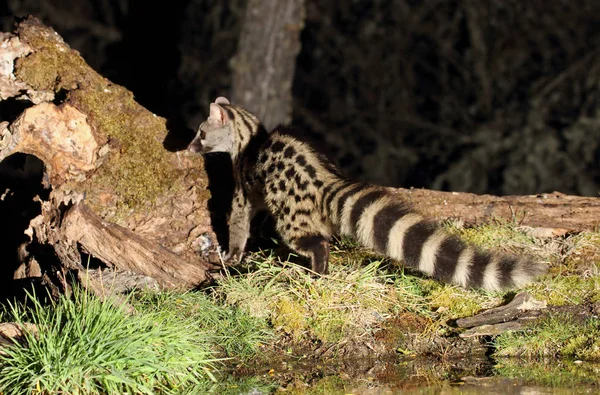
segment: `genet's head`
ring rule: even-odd
[[[208,119],[201,124],[197,132],[196,136],[189,145],[188,149],[193,152],[203,154],[213,152],[224,152],[233,153],[234,143],[234,127],[225,110],[221,105],[230,105],[229,100],[224,97],[218,97],[215,102],[210,104],[210,113]]]

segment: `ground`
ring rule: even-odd
[[[42,321],[33,315],[8,309],[0,317],[0,321],[32,322],[39,327],[47,325],[60,332],[39,330],[38,338],[45,336],[44,344],[52,344],[51,352],[38,345],[34,359],[26,342],[14,356],[0,356],[0,385],[7,385],[10,377],[19,377],[20,389],[32,389],[33,378],[20,368],[27,359],[44,360],[46,353],[57,358],[52,364],[65,365],[64,358],[49,338],[77,338],[82,350],[93,348],[92,344],[121,344],[110,337],[121,332],[125,344],[144,344],[130,339],[146,330],[120,330],[119,326],[141,325],[146,328],[154,321],[153,343],[162,347],[140,350],[157,366],[170,367],[160,376],[152,375],[156,387],[168,392],[174,388],[215,388],[232,393],[249,392],[252,388],[267,392],[283,390],[294,393],[337,393],[360,392],[367,388],[403,389],[446,386],[449,391],[501,387],[509,380],[514,389],[534,385],[597,389],[598,366],[594,362],[600,358],[600,327],[593,308],[600,300],[600,232],[587,232],[555,238],[535,238],[510,223],[493,223],[472,228],[446,223],[448,230],[473,243],[514,253],[526,253],[550,265],[549,273],[519,290],[496,292],[463,289],[408,272],[399,264],[376,256],[347,239],[335,241],[332,250],[331,274],[321,277],[313,276],[302,266],[303,262],[282,247],[251,252],[239,267],[231,268],[210,288],[191,292],[135,293],[128,300],[137,313],[129,317],[107,315],[112,331],[101,339],[85,332],[98,333],[92,324],[94,313],[71,306],[98,305],[88,302],[70,305],[71,322],[90,322],[65,334],[55,322],[68,313],[44,313]],[[506,303],[518,292],[528,292],[538,300],[564,308],[526,326],[522,331],[490,336],[462,338],[456,320]],[[84,375],[67,374],[54,379],[60,386],[51,386],[52,380],[45,380],[47,389],[71,389],[73,377],[83,377],[96,369],[95,383],[102,388],[102,370],[82,354],[83,361],[73,364]],[[121,374],[125,377],[140,366],[134,357],[125,367]],[[182,354],[193,365],[173,364],[172,355]],[[144,392],[143,388],[127,382],[118,388]],[[160,340],[160,333],[172,334],[180,333],[168,341]],[[141,370],[131,380],[149,381]],[[64,354],[72,355],[72,345],[68,342]],[[193,353],[181,351],[195,344]],[[77,320],[77,313],[89,318]],[[41,342],[32,336],[28,342]],[[186,374],[176,373],[177,366]],[[113,354],[120,355],[117,346]]]

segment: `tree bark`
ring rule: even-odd
[[[291,91],[297,56],[300,50],[300,34],[304,26],[305,10],[305,0],[249,0],[238,46],[238,52],[233,63],[233,77],[232,102],[241,105],[259,117],[268,130],[280,124],[287,124],[291,121],[292,107],[292,95]]]

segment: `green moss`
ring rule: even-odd
[[[166,132],[165,120],[148,112],[135,102],[131,93],[119,86],[114,85],[101,89],[91,89],[74,91],[70,96],[70,100],[81,110],[90,115],[89,120],[98,130],[104,132],[113,155],[109,166],[101,166],[85,186],[96,191],[91,197],[91,204],[101,208],[103,203],[97,189],[113,192],[120,200],[117,207],[120,212],[124,213],[148,202],[152,203],[161,194],[171,188],[176,188],[182,183],[176,181],[182,176],[169,161],[172,156],[161,144]]]
[[[509,250],[516,253],[526,250],[536,245],[536,239],[519,230],[513,225],[504,221],[498,221],[498,223],[489,223],[471,227],[463,227],[457,228],[451,223],[446,223],[445,228],[450,232],[457,235],[465,241],[486,248],[496,248],[501,247],[506,250]]]
[[[53,30],[40,24],[34,22],[29,24],[19,32],[20,39],[32,47],[33,53],[17,60],[15,71],[16,76],[37,90],[47,90],[57,92],[62,89],[73,89],[83,85],[91,85],[105,79],[91,70],[77,51],[71,50]]]
[[[19,60],[16,67],[17,76],[36,89],[58,92],[63,89],[69,91],[67,101],[87,115],[99,144],[108,143],[110,159],[83,183],[83,192],[88,192],[87,203],[100,213],[107,206],[116,208],[117,217],[155,202],[156,198],[170,188],[178,188],[185,173],[177,170],[177,165],[168,162],[175,156],[162,146],[167,133],[165,119],[152,114],[135,102],[132,93],[122,87],[115,85],[96,73],[86,64],[77,51],[72,50],[50,29],[31,19],[20,33],[23,40],[33,48],[33,54]],[[206,175],[202,171],[202,158],[189,159],[198,161],[198,174],[190,174],[203,186],[207,185]],[[209,194],[207,190],[197,198],[203,200],[209,199]],[[118,198],[117,202],[106,202],[111,197]]]
[[[306,319],[308,312],[305,306],[301,303],[288,297],[282,297],[276,304],[273,320],[273,324],[276,329],[291,335],[294,340],[299,340],[307,329],[308,323]]]
[[[497,306],[502,302],[501,294],[482,291],[466,290],[457,286],[441,285],[431,291],[428,296],[432,308],[436,309],[441,316],[442,320],[458,318],[471,316],[485,309]]]

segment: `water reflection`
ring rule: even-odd
[[[456,360],[428,358],[408,358],[389,361],[322,361],[290,360],[274,362],[257,367],[239,367],[233,374],[240,380],[232,387],[222,389],[223,393],[242,394],[364,394],[370,395],[389,394],[503,394],[591,394],[600,392],[600,363],[576,361],[552,360],[538,361],[514,359],[465,358]],[[244,380],[252,379],[250,385],[244,385]]]

